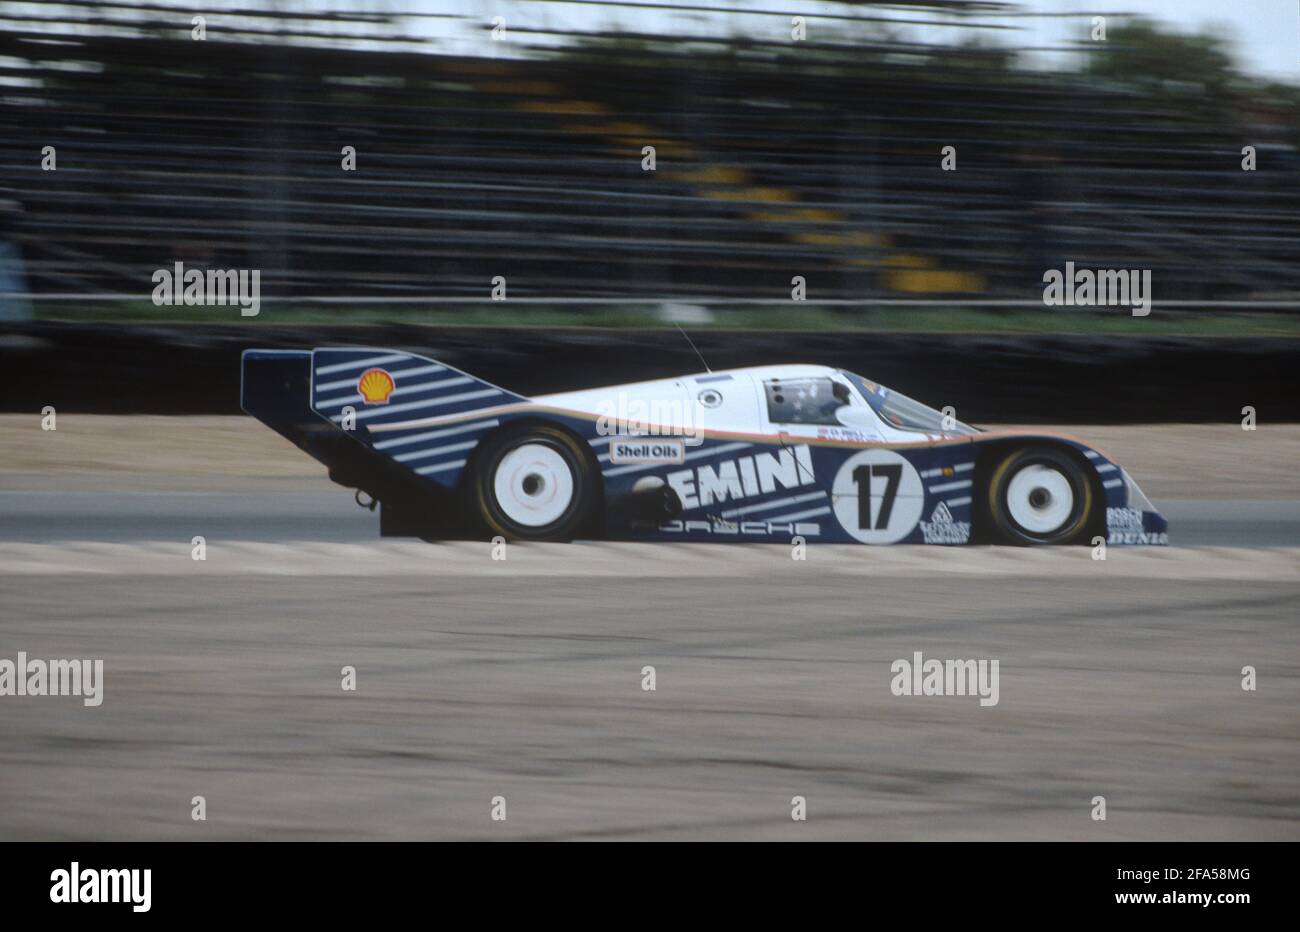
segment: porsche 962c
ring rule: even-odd
[[[778,365],[738,369],[533,397],[518,395],[430,358],[383,349],[325,348],[310,351],[250,350],[243,355],[242,408],[328,467],[331,480],[356,490],[358,501],[380,509],[380,534],[435,539],[500,536],[513,540],[605,539],[787,542],[796,535],[809,541],[875,544],[1086,544],[1101,536],[1111,544],[1166,544],[1168,526],[1123,468],[1075,437],[1033,430],[981,431],[850,371],[817,365]]]

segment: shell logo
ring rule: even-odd
[[[363,399],[365,404],[386,404],[395,387],[394,379],[385,369],[373,368],[364,372],[358,379],[357,388]]]

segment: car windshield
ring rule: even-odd
[[[976,429],[954,419],[945,423],[945,417],[941,412],[877,383],[850,372],[839,370],[859,391],[881,420],[895,429],[917,431],[932,434],[952,434],[967,435],[977,433]]]

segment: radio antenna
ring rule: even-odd
[[[686,332],[678,323],[676,327],[691,348],[699,358],[706,371],[711,374],[712,370],[708,365],[702,354]]]

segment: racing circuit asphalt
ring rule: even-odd
[[[1290,551],[1131,549],[1095,563],[1081,547],[1034,554],[1009,548],[827,547],[798,564],[779,546],[578,544],[519,547],[497,563],[480,544],[215,544],[206,564],[189,561],[188,546],[0,544],[0,656],[103,658],[104,703],[89,709],[76,697],[0,697],[0,839],[859,839],[1300,840],[1300,756],[1295,725],[1300,693],[1300,629],[1295,622],[1300,554]],[[982,708],[977,697],[893,696],[891,664],[920,652],[927,658],[994,658],[1001,664],[997,705]],[[1242,666],[1258,668],[1259,690],[1241,690]],[[342,667],[356,667],[357,691],[340,690]],[[806,799],[808,821],[790,820],[792,797]],[[507,822],[489,819],[496,796],[507,800]],[[192,799],[206,798],[207,821],[191,821]],[[1095,796],[1107,799],[1107,821],[1092,820]],[[647,666],[655,667],[656,690],[641,689]]]
[[[243,479],[261,436],[234,424],[199,456],[151,454],[140,471],[131,423],[82,442],[60,427],[61,460],[22,460],[15,444],[0,500],[0,658],[102,658],[104,703],[91,709],[74,697],[0,696],[0,839],[431,839],[1300,840],[1300,499],[1290,473],[1295,437],[1242,458],[1223,445],[1222,463],[1197,462],[1170,476],[1144,466],[1151,496],[1170,521],[1171,548],[1113,548],[1104,562],[1085,549],[815,546],[801,563],[782,545],[607,544],[516,546],[498,563],[480,541],[438,545],[379,539],[376,518],[319,476],[296,476],[296,450],[268,451],[260,479]],[[998,659],[999,703],[982,708],[977,697],[894,696],[892,663],[920,651],[926,659]],[[194,534],[208,539],[208,561],[189,559]],[[790,819],[793,796],[806,798],[807,822]],[[490,820],[493,797],[506,797],[507,821]],[[357,690],[340,689],[342,667],[356,667]],[[207,821],[190,819],[194,796],[206,797]],[[1242,667],[1257,669],[1258,689],[1242,690]],[[1225,475],[1256,494],[1233,501]],[[1095,796],[1106,797],[1107,820],[1092,819]],[[642,690],[645,667],[655,667],[656,690]],[[215,432],[209,427],[185,438],[197,447]]]

